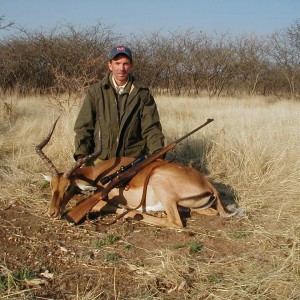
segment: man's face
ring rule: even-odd
[[[129,58],[125,55],[120,54],[122,55],[119,55],[115,58],[110,61],[109,60],[108,66],[110,71],[111,71],[113,76],[115,80],[118,85],[124,85],[127,81],[130,73],[132,69],[132,64]]]

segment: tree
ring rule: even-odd
[[[4,16],[0,16],[0,30],[3,30],[7,29],[15,24],[15,23],[11,21],[7,23],[6,21],[5,23],[5,18]]]
[[[236,39],[235,48],[235,52],[237,63],[235,74],[236,80],[236,89],[239,89],[240,91],[244,91],[249,95],[253,95],[258,93],[258,88],[264,76],[268,70],[268,66],[267,47],[264,39],[258,37],[253,35],[248,36],[243,34]]]
[[[298,94],[299,96],[300,90],[299,84],[300,80],[300,18],[295,23],[285,30],[281,31],[277,31],[270,36],[270,55],[279,66],[288,83],[290,96],[292,98],[296,98]]]

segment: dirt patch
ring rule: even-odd
[[[110,226],[103,225],[97,219],[92,223],[86,222],[79,226],[69,225],[65,219],[53,221],[44,215],[33,214],[24,206],[16,204],[2,208],[0,212],[1,224],[0,230],[1,252],[1,269],[2,295],[8,298],[49,299],[110,299],[152,299],[151,297],[162,297],[166,299],[178,299],[187,293],[192,295],[193,285],[193,274],[196,268],[194,261],[211,262],[227,255],[236,256],[243,252],[247,251],[248,245],[239,239],[234,240],[226,237],[231,234],[245,231],[245,223],[241,220],[226,220],[213,216],[193,215],[187,219],[187,227],[182,230],[174,230],[149,226],[137,221],[126,219]],[[158,270],[162,262],[171,265],[186,258],[182,291],[177,289],[176,296],[172,290],[176,285],[170,280],[162,280]]]

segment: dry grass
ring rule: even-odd
[[[247,285],[249,292],[244,291],[239,295],[241,299],[300,299],[299,279],[300,271],[300,246],[299,242],[300,234],[300,207],[299,203],[300,191],[300,103],[285,101],[275,102],[258,99],[210,101],[206,100],[196,101],[183,99],[179,102],[178,99],[173,101],[176,114],[176,123],[186,128],[208,117],[214,118],[215,122],[204,133],[206,141],[205,161],[206,165],[202,167],[209,172],[209,176],[214,180],[233,188],[241,206],[246,209],[250,219],[249,226],[252,238],[251,242],[255,241],[256,247],[254,252],[234,260],[234,264],[221,264],[221,271],[230,277],[219,293],[210,299],[236,299],[235,295]],[[162,105],[165,128],[172,128],[172,107],[167,115],[167,108]],[[253,296],[249,289],[257,290],[257,297]],[[241,276],[239,269],[244,269],[245,276]],[[193,155],[199,155],[197,151],[193,151]],[[164,100],[163,104],[171,103]],[[261,260],[268,260],[262,264]]]
[[[300,103],[285,101],[268,101],[256,98],[215,100],[203,99],[169,98],[162,97],[157,99],[163,127],[168,143],[198,126],[208,118],[214,118],[215,121],[177,146],[177,160],[187,164],[191,164],[200,169],[225,192],[231,189],[241,207],[245,208],[248,216],[242,219],[232,219],[227,222],[225,227],[215,231],[198,224],[193,219],[187,222],[190,236],[204,241],[205,252],[192,253],[190,244],[180,245],[179,239],[176,247],[163,246],[151,249],[145,248],[141,245],[134,245],[144,256],[142,264],[137,257],[122,259],[122,267],[111,267],[113,286],[111,296],[104,296],[105,286],[101,280],[91,289],[78,289],[73,299],[138,299],[300,299],[300,207],[299,203],[300,189]],[[0,120],[0,186],[1,190],[0,203],[2,209],[17,202],[33,211],[37,215],[41,215],[46,209],[49,197],[48,190],[42,189],[41,173],[45,173],[45,167],[34,151],[34,147],[48,132],[58,114],[55,110],[46,107],[42,99],[34,98],[19,99],[12,117],[8,121],[3,114]],[[54,161],[58,168],[62,170],[72,163],[73,143],[73,126],[77,111],[61,116],[55,134],[45,151]],[[123,272],[129,272],[132,286],[132,295],[127,298],[118,289],[117,276],[122,277]],[[125,227],[119,228],[122,238],[117,244],[132,245]],[[7,277],[10,272],[3,261],[1,265]],[[174,234],[173,241],[185,234],[183,231]],[[171,231],[166,229],[161,231],[171,239]],[[140,230],[150,230],[147,226],[141,225]],[[155,238],[156,230],[151,228],[150,232]],[[103,251],[112,250],[110,244]],[[47,218],[43,217],[43,222],[47,225]],[[97,236],[90,233],[93,239]],[[138,234],[133,232],[131,237]]]

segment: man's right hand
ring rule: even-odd
[[[80,155],[82,154],[78,155],[75,157],[76,162],[77,161],[80,159],[84,158],[84,155]]]
[[[75,158],[76,162],[77,161],[84,158],[86,156],[82,155],[77,155]],[[86,167],[86,164],[82,164],[80,168],[85,167]]]

